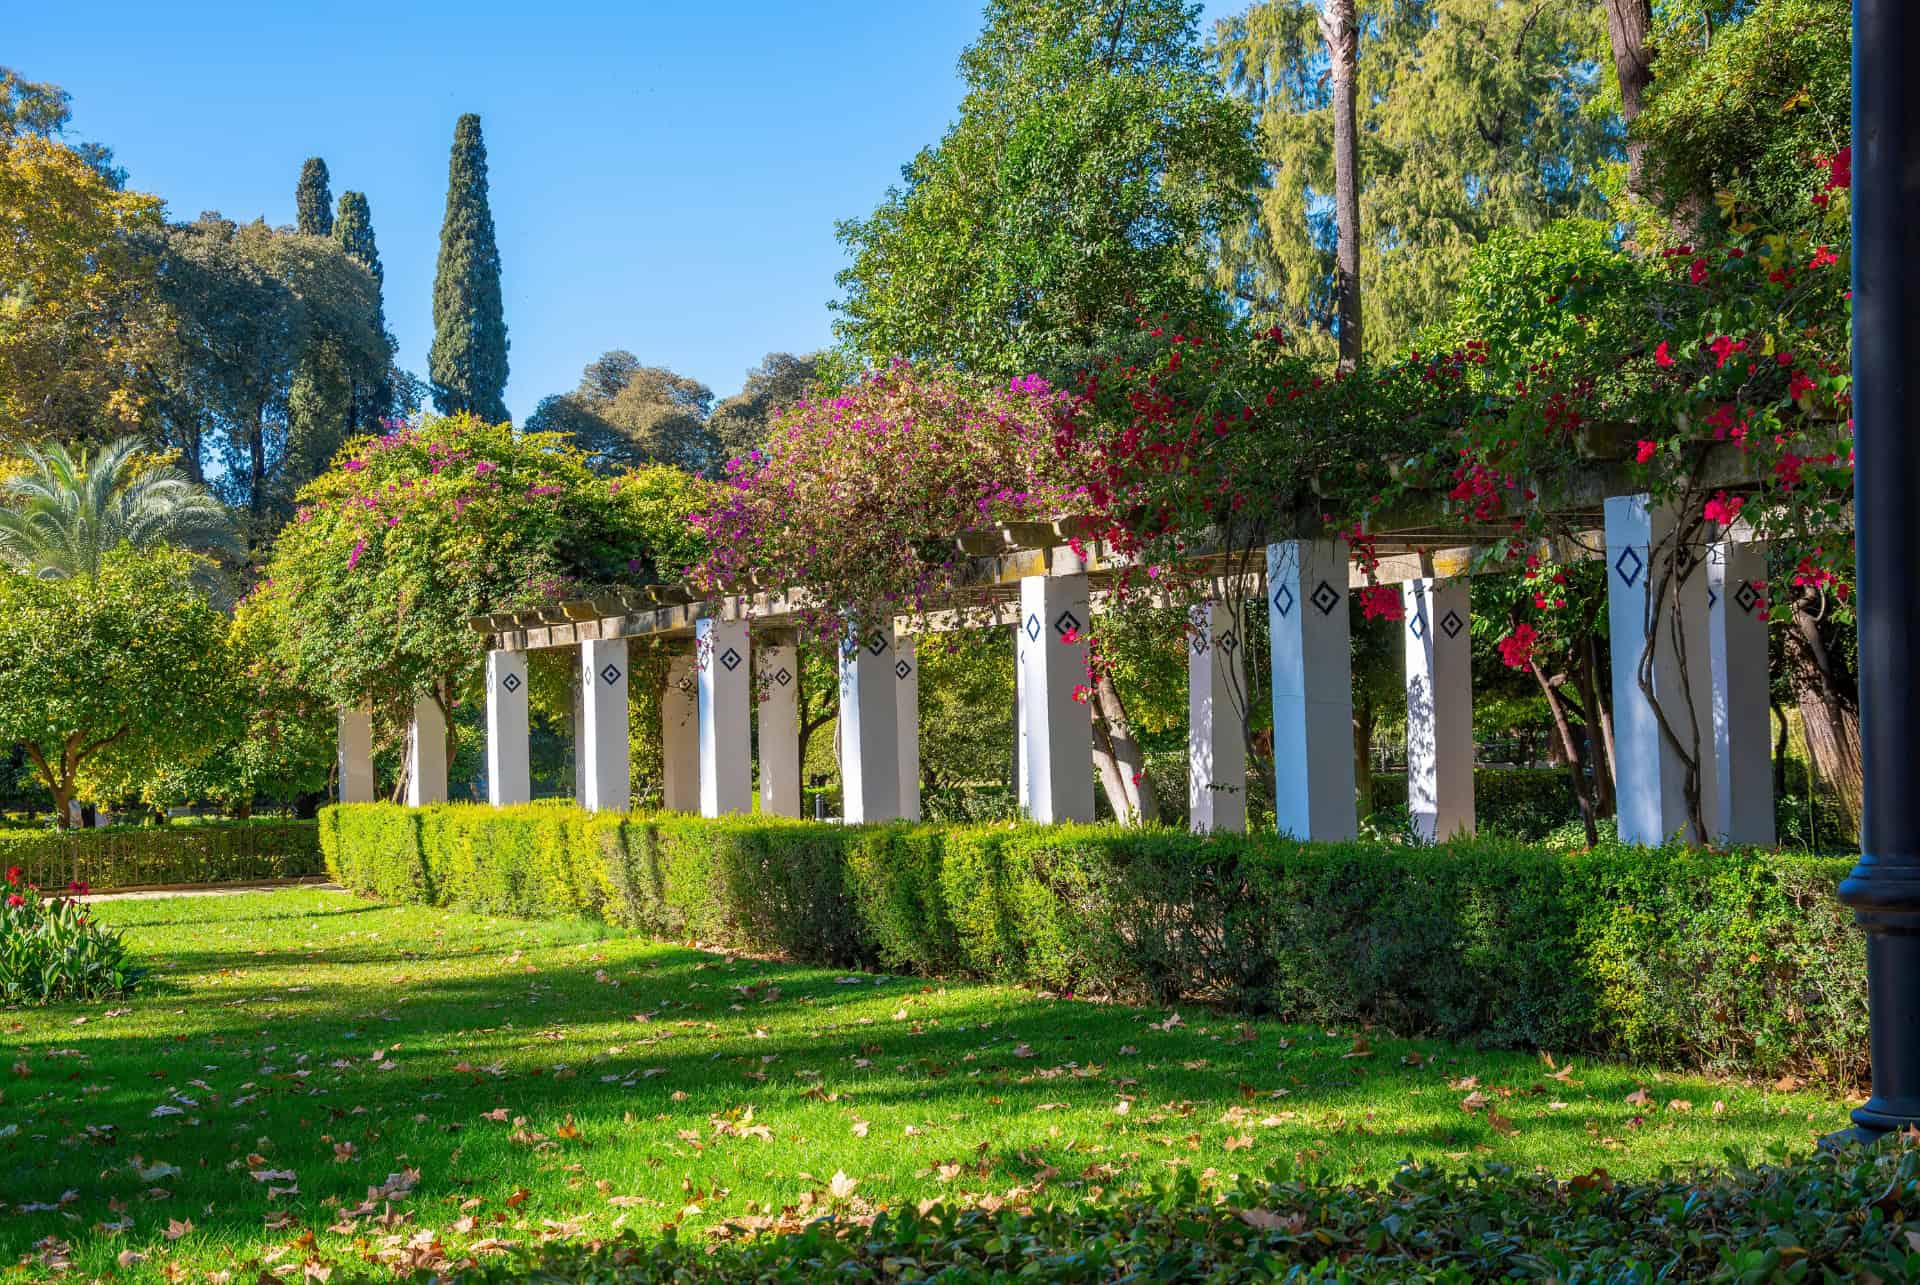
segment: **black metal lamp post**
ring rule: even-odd
[[[1857,574],[1864,805],[1860,860],[1839,891],[1867,935],[1873,1096],[1852,1113],[1855,1137],[1866,1140],[1920,1124],[1920,686],[1913,673],[1920,660],[1920,428],[1920,7],[1911,0],[1855,0],[1853,59],[1853,265]]]

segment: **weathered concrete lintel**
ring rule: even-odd
[[[508,651],[529,651],[618,638],[690,640],[700,619],[750,620],[756,629],[794,629],[820,601],[806,589],[760,592],[608,615],[501,630],[491,628],[496,617],[475,617],[474,628],[491,636],[494,646]],[[1087,545],[1084,560],[1068,546],[1022,550],[974,559],[955,596],[968,602],[915,617],[896,616],[895,627],[900,634],[919,635],[1013,623],[1019,614],[1017,599],[1019,581],[1031,576],[1088,573],[1095,609],[1112,599],[1112,584],[1129,564],[1097,542]],[[1373,583],[1394,584],[1416,579],[1467,575],[1487,545],[1440,545],[1434,548],[1382,554]],[[1253,568],[1239,575],[1217,573],[1203,580],[1216,595],[1264,590],[1264,568]],[[1605,544],[1601,532],[1593,531],[1555,542],[1555,555],[1564,561],[1599,557]],[[1184,605],[1191,594],[1133,589],[1158,606]],[[1359,566],[1349,563],[1349,586],[1358,587],[1370,582]],[[1223,568],[1227,560],[1216,554],[1193,559],[1201,567]],[[564,604],[571,614],[580,615],[585,601]],[[593,599],[594,606],[606,605],[606,599]]]

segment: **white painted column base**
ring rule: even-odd
[[[1021,617],[1018,658],[1021,735],[1026,757],[1022,779],[1021,809],[1029,819],[1040,823],[1089,822],[1094,819],[1091,714],[1084,638],[1092,624],[1086,575],[1027,576],[1021,580]]]
[[[697,723],[701,815],[709,817],[750,812],[752,807],[751,746],[750,736],[752,664],[747,622],[706,619],[696,623]]]
[[[1710,547],[1708,563],[1708,603],[1717,797],[1716,818],[1722,843],[1771,847],[1776,841],[1769,704],[1769,660],[1766,557],[1762,546],[1750,542],[1751,530],[1742,522]]]
[[[1277,830],[1297,838],[1318,841],[1346,841],[1357,836],[1347,560],[1342,542],[1331,540],[1298,540],[1268,546],[1268,609],[1270,622]]]
[[[796,818],[802,815],[802,767],[799,757],[799,723],[798,702],[800,671],[796,649],[788,642],[756,647],[760,696],[758,707],[759,807],[762,814]]]
[[[1403,584],[1409,814],[1416,832],[1429,843],[1475,833],[1470,610],[1469,582],[1463,578],[1411,580]]]
[[[628,642],[623,639],[590,640],[580,644],[583,714],[578,748],[582,758],[583,807],[590,811],[626,812],[630,808]]]
[[[341,803],[367,803],[375,800],[372,718],[370,709],[363,706],[355,709],[343,709],[338,712],[337,751],[337,778],[338,798]]]
[[[446,721],[439,706],[430,696],[416,700],[408,730],[406,772],[406,804],[416,807],[448,802],[448,765],[446,751]]]
[[[694,813],[700,809],[700,769],[697,680],[694,657],[690,654],[675,655],[669,660],[661,702],[663,749],[663,807],[670,811]]]
[[[1639,668],[1648,635],[1650,586],[1660,572],[1653,560],[1672,544],[1676,521],[1670,509],[1652,506],[1645,494],[1606,498],[1605,513],[1618,827],[1621,842],[1654,847],[1677,836],[1698,843],[1685,801],[1685,767],[1678,750],[1663,733],[1654,707],[1640,687]],[[1670,617],[1672,599],[1659,603],[1659,643],[1652,655],[1652,688],[1666,715],[1680,737],[1691,739],[1696,726],[1699,734],[1702,806],[1710,833],[1715,827],[1718,791],[1714,760],[1705,550],[1696,550],[1692,566],[1678,584],[1682,637],[1677,641]],[[1685,644],[1685,683],[1679,643]]]
[[[843,820],[850,824],[890,821],[900,817],[900,754],[897,705],[900,679],[894,668],[899,663],[891,620],[883,625],[868,625],[843,640],[839,661],[840,758]]]
[[[487,689],[486,776],[490,804],[506,806],[530,802],[531,795],[527,660],[524,652],[493,650],[488,653],[486,676]]]
[[[1228,605],[1212,602],[1190,609],[1188,630],[1189,748],[1188,768],[1190,829],[1197,834],[1216,830],[1242,832],[1247,829],[1245,703],[1247,688],[1244,679],[1243,632]]]

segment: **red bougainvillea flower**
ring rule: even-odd
[[[1645,464],[1651,461],[1658,452],[1658,442],[1643,439],[1636,443],[1635,461],[1640,464]]]
[[[1716,356],[1716,369],[1724,368],[1731,356],[1744,350],[1749,346],[1745,340],[1736,341],[1730,335],[1719,335],[1707,345]]]
[[[17,865],[8,867],[5,876],[7,884],[13,886],[18,886],[22,878],[22,871]]]
[[[1060,634],[1060,641],[1066,645],[1075,645],[1081,640],[1079,629],[1071,626]]]
[[[1523,670],[1531,666],[1534,648],[1538,640],[1538,632],[1531,624],[1519,623],[1507,637],[1499,640],[1498,647],[1503,663],[1509,668]]]
[[[1815,254],[1808,265],[1809,269],[1816,269],[1833,265],[1838,263],[1838,256],[1826,245],[1821,245],[1817,249]]]
[[[1663,340],[1656,346],[1655,355],[1657,365],[1661,367],[1672,367],[1675,363],[1670,353],[1668,342]]]
[[[1072,699],[1077,702],[1085,704],[1089,701],[1091,694],[1091,688],[1085,684],[1075,686],[1072,693]]]
[[[1356,590],[1356,594],[1363,610],[1363,620],[1379,619],[1398,621],[1404,619],[1405,610],[1403,597],[1397,587],[1392,585],[1369,585]]]
[[[1734,522],[1745,502],[1744,497],[1730,496],[1724,491],[1718,491],[1704,506],[1704,515],[1708,520],[1728,525]]]
[[[1709,273],[1708,261],[1702,257],[1693,260],[1690,266],[1690,281],[1696,286],[1704,283]]]
[[[1815,391],[1817,386],[1814,380],[1803,372],[1795,372],[1790,378],[1788,390],[1790,399],[1797,401]]]
[[[23,896],[17,893],[12,893],[7,898],[7,906],[16,908],[24,905],[25,900]]]

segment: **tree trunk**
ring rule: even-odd
[[[1615,795],[1611,717],[1600,678],[1597,648],[1590,628],[1576,652],[1574,660],[1575,679],[1583,705],[1589,713],[1587,729],[1587,759],[1591,766],[1594,807],[1598,816],[1611,816],[1615,810]]]
[[[1775,728],[1772,756],[1772,777],[1774,796],[1776,800],[1784,799],[1788,792],[1786,763],[1789,741],[1789,727],[1784,708],[1777,700],[1770,700],[1769,710]]]
[[[1125,812],[1116,807],[1116,815],[1126,823],[1153,824],[1160,820],[1160,810],[1155,790],[1142,753],[1132,734],[1123,703],[1109,676],[1102,674],[1092,681],[1095,722],[1103,727],[1114,772],[1127,806]],[[1095,761],[1098,765],[1101,753],[1096,735]],[[1108,768],[1100,768],[1104,787]]]
[[[1361,324],[1359,252],[1357,83],[1358,29],[1355,0],[1326,0],[1318,24],[1330,58],[1334,144],[1336,247],[1336,298],[1340,370],[1353,371],[1361,358]]]
[[[1352,728],[1354,784],[1356,798],[1356,815],[1363,819],[1373,812],[1371,750],[1377,718],[1371,697],[1356,697],[1353,706]]]
[[[1573,735],[1564,704],[1554,686],[1536,661],[1530,661],[1529,668],[1546,698],[1581,813],[1589,849],[1599,843],[1595,806],[1585,772],[1581,751]]]
[[[1607,23],[1616,78],[1621,98],[1623,123],[1627,126],[1628,189],[1636,194],[1641,191],[1646,145],[1632,136],[1631,126],[1642,109],[1652,79],[1647,40],[1652,21],[1651,0],[1607,0]]]
[[[1820,622],[1810,609],[1818,603],[1818,595],[1808,594],[1796,602],[1790,628],[1785,633],[1788,666],[1810,753],[1817,775],[1834,789],[1858,833],[1863,793],[1857,689],[1850,677],[1836,668],[1820,630]]]

